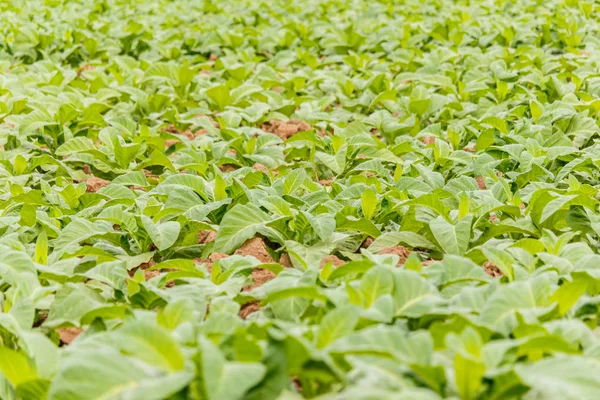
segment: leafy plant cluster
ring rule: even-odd
[[[406,0],[201,1],[183,0],[33,0],[0,2],[0,336],[0,396],[1,400],[170,399],[236,400],[353,399],[433,400],[438,399],[595,399],[600,388],[600,342],[597,329],[600,304],[599,124],[600,100],[599,5],[581,0]]]

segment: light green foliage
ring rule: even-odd
[[[600,342],[597,335],[600,310],[599,124],[600,108],[600,6],[591,0],[270,0],[13,0],[0,2],[0,336],[0,399],[274,400],[312,398],[324,400],[551,399],[595,399],[600,397]]]

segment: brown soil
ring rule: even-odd
[[[194,140],[196,137],[206,133],[205,129],[201,129],[195,133],[188,129],[184,131],[181,131],[172,124],[170,124],[167,126],[162,128],[161,131],[173,134],[181,135],[185,136],[188,140]],[[165,141],[165,147],[169,147],[181,140],[175,139],[169,139]]]
[[[499,277],[503,275],[503,274],[497,266],[493,263],[491,261],[487,261],[483,266],[484,269],[487,274],[493,277]]]
[[[230,256],[224,253],[212,253],[209,257],[208,261],[213,263],[219,260],[229,257]]]
[[[198,231],[198,244],[203,244],[215,241],[217,235],[215,231],[209,230],[202,230]]]
[[[180,130],[176,128],[174,124],[169,124],[168,126],[161,128],[161,131],[174,134],[181,134],[181,132]]]
[[[146,271],[149,268],[157,264],[156,263],[153,259],[150,259],[147,263],[143,263],[141,264],[137,267],[135,267],[128,271],[129,277],[133,277],[137,270],[140,269],[144,270],[145,272],[144,275],[146,276],[146,280],[148,280],[147,273],[150,274],[154,272],[160,272],[158,271]]]
[[[266,173],[268,173],[268,168],[262,164],[258,163],[256,163],[251,167],[255,170],[260,171]]]
[[[48,312],[46,311],[40,311],[39,314],[37,321],[34,322],[33,327],[34,328],[36,328],[40,326],[46,321],[48,316]]]
[[[59,328],[56,330],[58,333],[62,344],[67,345],[71,344],[83,331],[81,328],[71,327],[67,327],[69,328]]]
[[[470,146],[467,146],[463,148],[463,152],[464,151],[468,152],[473,153],[475,152],[475,148]]]
[[[186,137],[187,139],[191,141],[195,139],[196,137],[201,135],[205,133],[206,132],[202,129],[200,130],[205,132],[196,131],[198,132],[194,133],[190,130],[187,130],[182,133],[182,135]]]
[[[367,248],[373,243],[375,239],[374,238],[369,236],[369,237],[366,238],[361,245],[361,248]]]
[[[95,177],[90,177],[85,181],[86,183],[86,192],[93,193],[97,192],[98,191],[102,188],[108,186],[110,183],[110,181],[101,178]]]
[[[278,136],[284,141],[297,133],[310,130],[311,126],[305,122],[293,119],[291,119],[287,121],[272,120],[263,124],[261,128],[266,132],[272,133]]]
[[[144,276],[146,281],[147,281],[159,275],[161,271],[157,270],[144,270]]]
[[[434,136],[423,136],[425,137],[421,138],[422,143],[426,144],[427,145],[435,143],[436,137]]]
[[[397,265],[401,265],[404,264],[407,258],[411,253],[411,251],[405,247],[403,246],[398,245],[390,248],[388,248],[378,251],[377,254],[394,254],[399,256],[399,261]]]
[[[486,187],[485,179],[482,177],[475,177],[476,181],[480,190],[484,190],[488,187]]]
[[[293,268],[293,264],[289,255],[290,254],[285,253],[280,256],[279,263],[280,264],[285,268]]]
[[[266,269],[260,268],[254,268],[251,274],[253,279],[253,283],[244,287],[242,290],[245,291],[250,291],[255,288],[261,286],[265,283],[275,278],[277,276],[271,271]]]
[[[260,310],[260,302],[258,301],[250,301],[242,306],[240,310],[239,315],[241,318],[245,320],[249,315],[255,312]]]
[[[267,247],[263,239],[259,237],[255,237],[246,241],[241,247],[236,250],[234,254],[244,256],[253,256],[260,260],[261,262],[266,263],[274,263],[274,261],[267,249]]]
[[[333,180],[319,180],[318,183],[323,186],[330,186],[333,182]]]
[[[84,164],[82,169],[84,173],[88,175],[92,174],[92,172],[90,166],[88,164]]]
[[[220,165],[219,168],[222,172],[232,172],[238,169],[238,167],[232,164],[222,164],[224,165]]]
[[[297,391],[297,392],[302,393],[303,389],[302,387],[302,383],[300,381],[297,377],[291,377],[291,379],[292,383]]]
[[[331,262],[334,267],[338,267],[346,263],[345,262],[345,261],[341,259],[334,255],[326,255],[322,260],[319,267],[323,268],[327,263]]]
[[[85,65],[81,65],[77,72],[78,77],[82,77],[83,72],[93,70],[97,69],[96,68],[96,66],[87,64],[83,64]]]
[[[195,262],[201,264],[206,264],[208,272],[212,272],[212,267],[214,263],[215,262],[221,259],[223,259],[229,257],[229,255],[228,254],[220,253],[212,253],[209,257],[208,259],[194,259]]]

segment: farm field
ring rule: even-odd
[[[593,1],[343,0],[171,0],[18,0],[0,2],[0,400],[426,400],[597,399],[600,392],[600,195],[600,6]]]

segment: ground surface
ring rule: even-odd
[[[584,1],[365,1],[361,0],[93,1],[1,1],[0,7],[0,310],[0,399],[125,399],[290,400],[302,398],[337,399],[596,399],[600,389],[600,343],[597,333],[600,293],[599,217],[600,6]]]

